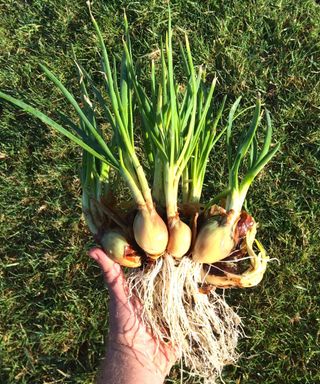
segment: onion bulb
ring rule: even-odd
[[[104,250],[111,259],[116,262],[125,267],[136,268],[141,265],[141,257],[137,255],[136,251],[132,247],[121,233],[114,230],[112,230],[105,233],[101,238],[100,242]]]
[[[256,223],[249,229],[246,236],[246,246],[248,255],[250,258],[251,265],[244,273],[240,274],[231,273],[224,271],[224,273],[221,277],[210,273],[210,269],[208,273],[208,271],[202,270],[202,278],[205,282],[213,285],[220,288],[229,288],[236,287],[241,288],[252,287],[258,285],[261,281],[266,270],[267,263],[269,259],[262,245],[259,241],[255,239],[256,231]],[[255,242],[260,252],[258,255],[254,252],[253,247],[254,242]]]
[[[133,225],[133,229],[134,237],[138,245],[152,258],[156,258],[160,256],[165,252],[168,242],[168,232],[167,227],[165,223],[155,209],[150,211],[145,208],[141,208],[137,213],[134,220]]]
[[[192,232],[190,228],[187,224],[182,221],[178,218],[173,219],[169,224],[169,241],[167,247],[167,253],[176,258],[180,258],[186,254],[191,246]]]
[[[235,236],[235,232],[237,219],[232,210],[223,216],[214,216],[208,220],[200,230],[195,243],[192,256],[195,262],[211,264],[219,261],[227,257],[235,246],[236,245]]]

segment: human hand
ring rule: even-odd
[[[134,295],[129,295],[128,289],[125,277],[120,265],[111,260],[104,251],[98,248],[94,248],[89,251],[89,256],[98,263],[104,275],[105,280],[108,287],[110,296],[109,311],[109,332],[107,345],[106,356],[101,368],[100,378],[97,383],[116,383],[121,384],[122,382],[131,383],[159,383],[163,381],[178,357],[172,345],[168,343],[160,342],[156,340],[151,331],[142,321],[141,317],[142,305]],[[126,368],[122,378],[119,376],[121,365]],[[116,374],[113,381],[112,374]]]

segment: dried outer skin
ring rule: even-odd
[[[97,207],[93,202],[93,201],[87,194],[83,193],[82,196],[82,211],[86,222],[89,228],[89,229],[94,236],[97,236],[99,232],[103,227],[105,222],[105,218],[103,214]]]
[[[237,225],[235,229],[235,239],[237,243],[239,239],[240,239],[244,238],[249,230],[253,227],[255,222],[252,216],[247,213],[246,211],[242,211],[240,215],[240,217],[237,223]]]
[[[255,286],[260,283],[266,270],[267,263],[269,259],[262,245],[259,241],[255,239],[256,232],[256,228],[257,224],[254,223],[247,233],[246,238],[246,242],[248,254],[251,257],[250,262],[251,264],[249,268],[243,273],[241,275],[227,272],[225,272],[223,276],[218,276],[210,274],[203,269],[202,272],[202,279],[207,283],[219,288],[244,288],[251,287]],[[253,247],[254,242],[255,242],[260,251],[258,255],[254,252]]]
[[[141,258],[128,242],[126,238],[118,231],[114,230],[110,230],[105,233],[101,238],[100,242],[104,250],[111,259],[116,262],[125,267],[136,268],[141,266]]]

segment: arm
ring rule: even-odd
[[[140,315],[142,308],[141,304],[134,296],[128,297],[128,292],[125,277],[119,264],[113,262],[100,248],[94,248],[89,253],[90,257],[97,261],[103,271],[105,280],[108,287],[110,296],[109,311],[109,322],[110,328],[106,348],[106,353],[101,365],[97,381],[97,384],[162,384],[166,376],[177,358],[173,348],[170,344],[160,343],[153,337],[152,333],[141,320]]]
[[[97,384],[151,384],[163,384],[165,376],[161,372],[157,372],[150,361],[142,354],[132,354],[131,351],[123,347],[109,345],[107,349],[105,357],[101,365],[99,375],[97,380]]]

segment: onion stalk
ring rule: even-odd
[[[105,89],[110,101],[110,107],[96,87],[91,86],[109,124],[112,128],[117,146],[117,157],[111,145],[106,141],[95,122],[86,115],[85,111],[88,101],[83,108],[77,102],[74,97],[55,76],[49,69],[41,65],[44,72],[48,77],[60,90],[77,113],[80,120],[80,124],[69,121],[68,127],[72,133],[37,109],[6,94],[0,93],[1,97],[33,115],[72,140],[105,164],[109,165],[121,175],[127,184],[136,204],[137,212],[133,225],[134,238],[138,245],[147,253],[156,256],[163,254],[166,249],[168,241],[168,231],[166,225],[155,209],[150,189],[144,171],[136,154],[133,135],[133,112],[134,108],[132,80],[128,69],[127,56],[123,55],[121,66],[120,82],[119,86],[116,76],[116,69],[111,67],[107,51],[99,27],[92,14],[89,6],[90,15],[97,34],[102,54],[102,61]],[[85,76],[90,81],[85,71],[81,71],[82,80]],[[86,101],[90,100],[85,93]]]
[[[192,233],[190,226],[181,219],[178,204],[178,195],[179,185],[185,170],[199,145],[200,136],[205,140],[209,129],[214,131],[221,115],[222,109],[215,121],[210,121],[211,105],[216,79],[213,80],[209,91],[204,98],[204,87],[203,83],[204,71],[201,66],[197,72],[194,66],[187,36],[185,38],[185,48],[180,44],[185,71],[188,81],[185,87],[176,82],[173,72],[172,39],[171,19],[169,14],[169,26],[164,45],[161,44],[160,53],[161,81],[156,84],[155,65],[152,60],[151,73],[151,99],[146,95],[138,81],[134,79],[134,86],[136,91],[144,128],[146,147],[150,150],[151,164],[154,169],[154,176],[153,195],[158,202],[165,207],[169,234],[169,240],[167,248],[167,253],[177,258],[184,256],[188,251],[191,245]],[[197,193],[200,198],[205,168],[201,171],[197,187]],[[213,148],[215,132],[206,141],[207,153]],[[133,69],[129,49],[126,49],[127,57]],[[208,157],[204,156],[199,162],[206,164]],[[192,171],[197,172],[196,166]]]
[[[165,224],[157,212],[155,208],[148,183],[145,174],[135,151],[133,135],[133,87],[130,72],[128,68],[128,57],[131,57],[131,52],[130,39],[128,42],[129,46],[125,44],[129,55],[123,54],[121,68],[120,91],[116,87],[117,79],[112,74],[111,68],[107,51],[101,32],[97,23],[94,18],[90,9],[90,3],[88,2],[91,18],[97,34],[102,53],[104,78],[106,85],[106,89],[109,94],[114,114],[114,131],[117,133],[116,137],[119,150],[120,169],[132,193],[137,206],[138,211],[133,224],[133,230],[135,239],[139,246],[148,254],[155,256],[163,254],[166,248],[168,241],[168,232]]]
[[[82,188],[82,209],[89,227],[95,238],[101,245],[110,258],[125,267],[135,268],[141,266],[141,258],[127,239],[130,238],[130,233],[119,216],[108,207],[112,204],[112,185],[110,179],[110,166],[96,158],[86,151],[83,151],[80,177]],[[102,133],[96,121],[94,102],[90,100],[86,84],[91,80],[80,64],[75,61],[77,67],[79,80],[82,108],[84,114],[101,135]],[[85,131],[86,127],[81,118],[80,123],[81,128]]]
[[[236,231],[237,225],[246,196],[248,190],[254,179],[275,154],[279,148],[279,144],[270,150],[272,131],[271,121],[268,111],[266,111],[267,129],[263,145],[260,153],[258,150],[258,145],[256,136],[257,128],[261,119],[261,102],[260,98],[257,99],[256,106],[249,130],[244,133],[234,157],[232,159],[232,126],[234,121],[241,113],[234,117],[240,101],[239,97],[230,110],[227,128],[227,151],[229,174],[229,181],[226,193],[226,203],[225,208],[221,208],[213,213],[199,231],[195,244],[192,256],[194,261],[202,263],[212,264],[221,260],[227,257],[237,244]],[[239,168],[245,156],[250,149],[249,166],[241,182],[239,182]]]
[[[182,200],[183,204],[199,206],[201,197],[205,175],[210,153],[215,145],[225,132],[226,128],[217,133],[217,127],[220,121],[223,111],[226,99],[224,96],[223,100],[216,113],[213,109],[212,101],[217,79],[214,78],[209,89],[208,90],[203,80],[201,83],[198,94],[198,111],[196,118],[196,125],[203,127],[199,136],[197,145],[196,145],[188,163],[184,170],[182,177]],[[202,76],[205,80],[205,71]]]

